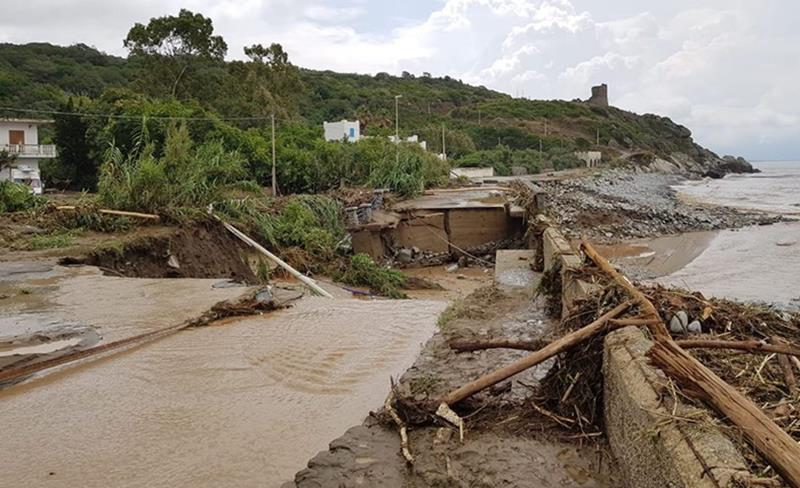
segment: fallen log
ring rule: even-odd
[[[675,341],[679,346],[685,349],[702,348],[740,350],[753,353],[775,353],[783,355],[800,356],[800,349],[787,344],[774,344],[766,343],[756,340],[729,341],[725,340],[707,339],[681,339]]]
[[[656,338],[667,339],[671,337],[660,315],[652,302],[625,277],[618,272],[607,260],[600,255],[588,241],[583,240],[581,244],[581,248],[586,255],[603,271],[608,275],[618,284],[625,289],[628,293],[642,309],[646,317],[658,319],[652,323],[648,324],[648,328]]]
[[[800,488],[800,446],[751,401],[691,356],[676,343],[670,340],[657,340],[648,353],[651,360],[669,376],[675,379],[685,392],[702,400],[726,417],[739,428],[747,439],[782,477],[791,487]]]
[[[500,339],[488,339],[486,340],[456,340],[449,343],[450,348],[458,352],[469,352],[481,350],[502,348],[511,349],[535,351],[540,349],[547,344],[541,341],[519,341]]]
[[[441,402],[451,406],[482,390],[492,386],[510,377],[534,366],[585,341],[604,330],[606,325],[609,320],[618,316],[627,310],[632,302],[626,302],[617,306],[590,324],[566,335],[552,342],[543,348],[508,365],[485,375],[452,391],[442,398]]]
[[[750,400],[703,365],[678,345],[670,336],[662,320],[659,325],[650,326],[655,341],[648,354],[652,361],[668,375],[676,380],[686,392],[704,401],[720,414],[726,417],[739,428],[747,439],[783,478],[791,487],[800,488],[800,446],[783,430]],[[650,300],[629,281],[612,267],[585,239],[581,246],[585,253],[607,274],[630,294],[648,315],[661,319],[657,310]]]
[[[155,214],[151,214],[136,212],[125,211],[106,209],[99,209],[98,212],[102,214],[130,217],[147,219],[154,220],[159,220],[160,216]],[[75,210],[77,206],[67,205],[54,207],[58,210]]]

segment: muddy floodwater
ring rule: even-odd
[[[205,486],[272,487],[290,479],[317,452],[384,402],[391,376],[399,375],[412,363],[422,344],[433,334],[437,317],[447,303],[433,300],[375,301],[306,297],[292,308],[266,315],[222,321],[211,326],[189,330],[109,357],[66,368],[0,391],[0,428],[4,434],[0,470],[3,486],[79,486],[102,487]],[[89,317],[72,299],[75,284],[89,279],[95,297],[113,296],[113,278],[79,274],[41,300],[81,321],[113,330],[114,304],[100,300],[105,308],[100,317]],[[138,316],[154,321],[156,316],[141,296],[164,280],[147,280],[138,291]],[[197,280],[196,294],[212,293],[209,280]],[[171,280],[174,290],[184,289],[195,280]],[[138,328],[135,321],[123,329],[127,334]],[[129,314],[130,306],[119,306],[119,314]],[[89,295],[85,304],[87,311],[94,300]],[[123,303],[127,296],[121,292],[116,299]],[[169,317],[169,310],[161,309],[161,316]],[[214,295],[232,294],[215,290]]]

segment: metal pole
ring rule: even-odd
[[[403,95],[395,95],[396,129],[395,139],[396,147],[396,165],[400,166],[399,165],[399,149],[400,145],[399,132],[399,100]]]
[[[275,128],[275,119],[274,112],[271,116],[272,134],[272,192],[273,196],[277,196],[276,166],[276,151]]]
[[[442,125],[442,151],[443,157],[445,161],[447,160],[446,149],[445,128],[444,122]]]

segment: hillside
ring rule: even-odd
[[[365,135],[386,135],[394,132],[394,95],[401,95],[400,124],[402,135],[418,134],[428,142],[430,151],[441,152],[441,126],[446,126],[446,143],[450,157],[465,165],[492,164],[503,174],[515,163],[534,169],[575,164],[567,159],[573,150],[597,149],[603,151],[606,161],[623,156],[650,164],[656,157],[689,166],[699,163],[721,163],[717,156],[694,143],[690,131],[667,118],[654,115],[638,115],[615,108],[593,107],[581,102],[531,100],[516,98],[482,87],[474,87],[448,77],[415,76],[405,72],[400,78],[382,72],[373,76],[299,69],[300,88],[286,95],[268,97],[269,103],[281,104],[279,123],[292,122],[310,126],[317,135],[321,130],[321,121],[359,118]],[[65,47],[37,43],[24,45],[0,44],[0,106],[43,110],[60,108],[69,97],[97,98],[111,88],[127,88],[135,92],[141,92],[136,61],[105,54],[85,45]],[[197,102],[209,112],[228,117],[263,115],[267,105],[239,94],[251,89],[238,80],[230,81],[247,63],[236,61],[204,68],[215,83],[204,83],[206,91],[187,101]],[[241,127],[265,126],[263,122],[250,123]],[[238,89],[230,89],[230,83],[239,83]]]

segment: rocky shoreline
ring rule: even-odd
[[[767,225],[782,221],[782,217],[765,213],[683,201],[672,187],[696,175],[655,172],[643,172],[623,168],[607,170],[587,176],[558,181],[548,181],[536,183],[549,195],[549,212],[552,219],[572,238],[586,236],[600,242],[608,242],[634,238],[654,237],[693,231],[738,228],[753,225]]]

